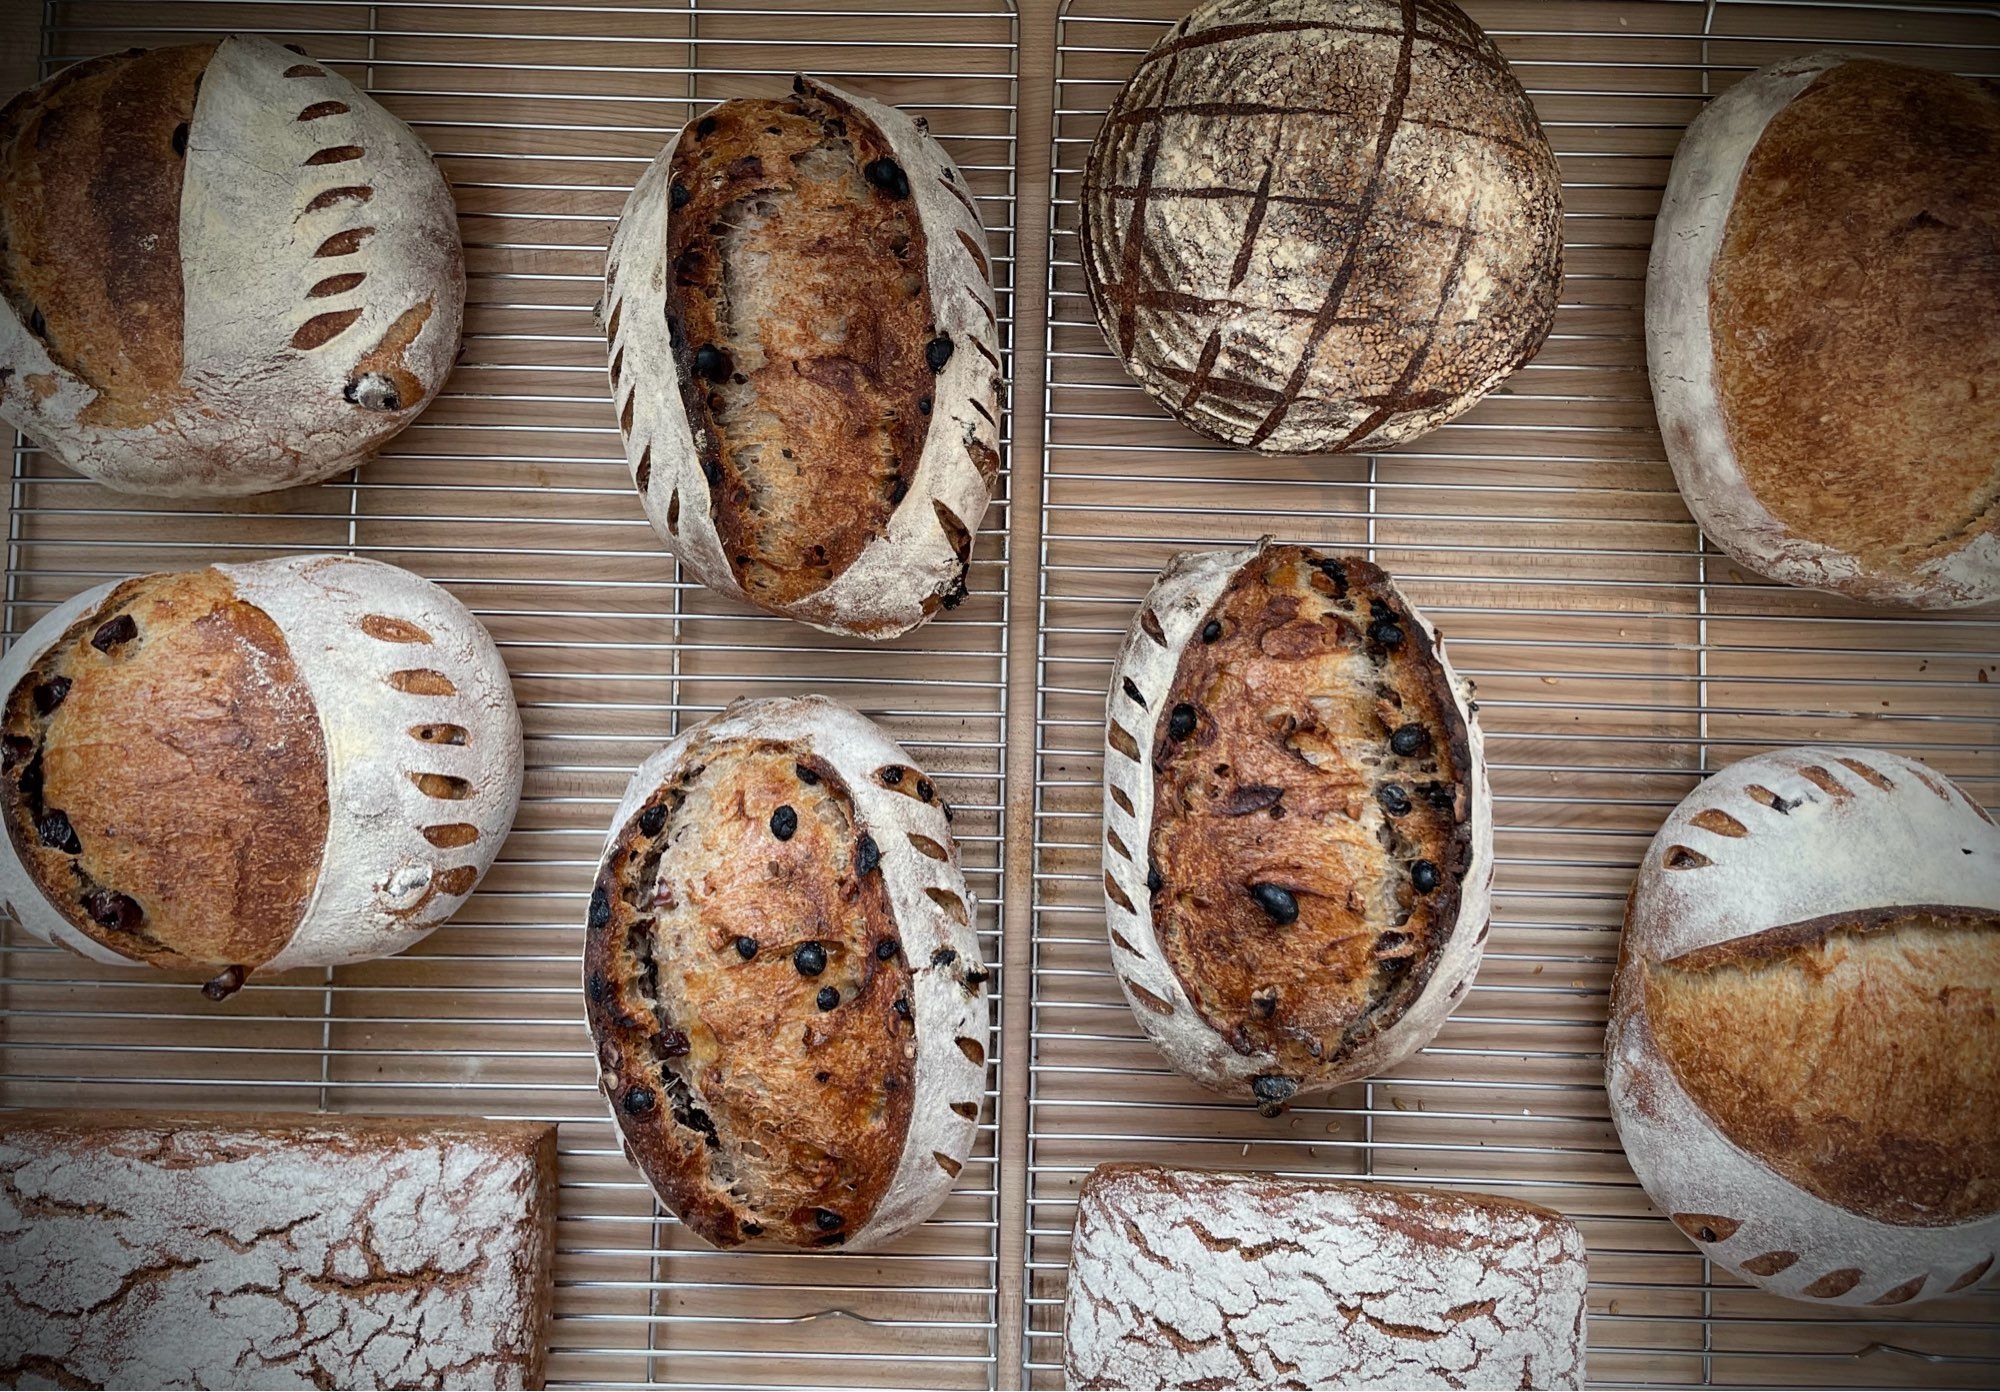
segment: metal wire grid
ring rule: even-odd
[[[1539,359],[1468,416],[1401,451],[1358,459],[1268,460],[1211,446],[1167,421],[1110,356],[1084,297],[1075,226],[1083,163],[1103,113],[1140,56],[1187,7],[1182,0],[1067,0],[1058,22],[1037,727],[1025,1366],[1030,1387],[1059,1387],[1067,1247],[1077,1185],[1094,1163],[1119,1158],[1410,1179],[1515,1194],[1576,1217],[1592,1248],[1591,1376],[1602,1384],[1991,1384],[2000,1371],[2000,1296],[1989,1290],[1895,1314],[1814,1308],[1769,1298],[1715,1270],[1645,1201],[1620,1153],[1601,1089],[1601,1034],[1623,898],[1640,853],[1666,811],[1708,771],[1768,746],[1816,740],[1889,746],[1926,758],[1991,803],[2000,784],[1999,616],[1916,617],[1859,609],[1748,577],[1706,546],[1681,506],[1661,451],[1647,391],[1640,313],[1651,220],[1678,135],[1708,94],[1757,66],[1828,44],[1984,75],[2000,65],[2000,11],[1990,5],[1799,4],[1783,0],[1494,0],[1465,6],[1497,38],[1537,102],[1565,173],[1567,280],[1555,332]],[[1477,682],[1497,798],[1496,926],[1479,980],[1436,1043],[1392,1072],[1269,1123],[1174,1076],[1138,1033],[1112,977],[1102,924],[1098,810],[1103,703],[1116,646],[1156,568],[1177,550],[1240,543],[1264,534],[1363,551],[1400,576],[1448,633],[1458,668]]]
[[[385,101],[429,142],[455,185],[468,259],[469,299],[462,364],[437,402],[375,462],[343,480],[234,505],[125,498],[66,473],[21,440],[13,453],[5,626],[10,639],[75,589],[129,573],[297,551],[344,550],[404,564],[456,591],[493,631],[513,674],[529,741],[526,793],[515,831],[481,890],[452,923],[400,959],[261,981],[219,1008],[150,971],[98,968],[9,932],[0,943],[0,1096],[7,1105],[225,1107],[506,1116],[560,1122],[561,1205],[550,1379],[596,1385],[996,1385],[998,1047],[977,1151],[940,1215],[887,1253],[777,1256],[714,1253],[684,1234],[623,1159],[599,1099],[576,983],[584,900],[606,820],[633,766],[663,738],[741,695],[823,690],[881,720],[934,775],[954,807],[999,1025],[1004,776],[1008,422],[1002,421],[1002,490],[981,530],[967,603],[909,639],[883,648],[838,640],[715,599],[663,555],[630,490],[605,387],[602,339],[590,317],[612,224],[635,177],[692,110],[728,96],[781,93],[795,70],[814,72],[923,113],[971,179],[988,229],[1011,373],[1017,22],[1009,0],[861,0],[823,5],[680,0],[612,5],[216,0],[162,7],[139,0],[52,0],[45,5],[42,73],[102,51],[249,31],[303,46]]]

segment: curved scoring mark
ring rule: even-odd
[[[1740,821],[1718,809],[1704,809],[1691,819],[1693,824],[1717,835],[1734,838],[1744,837],[1748,834],[1747,829]]]
[[[322,166],[355,161],[363,157],[365,150],[359,146],[350,144],[323,148],[315,152],[303,162],[307,167]]]
[[[1150,608],[1141,609],[1139,624],[1143,633],[1160,647],[1165,648],[1169,646],[1168,641],[1158,618]]]
[[[1871,785],[1882,791],[1894,791],[1895,784],[1873,767],[1852,758],[1843,756],[1836,756],[1836,761],[1858,775]]]
[[[380,641],[403,644],[429,644],[433,642],[432,635],[416,624],[394,616],[375,614],[369,614],[360,619],[359,626],[365,634]]]
[[[1857,1268],[1850,1267],[1830,1271],[1802,1289],[1802,1294],[1817,1299],[1831,1299],[1844,1295],[1853,1289],[1863,1279],[1863,1273]]]
[[[933,1158],[943,1171],[949,1176],[954,1179],[958,1177],[962,1169],[961,1162],[942,1152],[933,1151]]]
[[[1669,847],[1662,860],[1663,867],[1672,870],[1680,870],[1705,867],[1713,864],[1711,859],[1682,845],[1676,844]]]
[[[432,846],[441,849],[454,849],[470,845],[477,841],[480,833],[476,826],[466,823],[445,823],[428,826],[421,829],[421,833]]]
[[[338,100],[327,100],[314,103],[301,110],[296,119],[300,122],[307,122],[321,119],[331,116],[348,113],[350,109],[348,105]]]
[[[1122,812],[1129,816],[1135,815],[1134,807],[1128,795],[1115,784],[1106,784],[1112,801]]]
[[[907,834],[907,839],[914,849],[929,858],[942,862],[948,860],[949,854],[942,845],[928,837],[913,832]]]
[[[989,263],[985,251],[979,244],[978,240],[962,228],[954,230],[956,237],[978,266],[982,279],[990,279]],[[974,299],[980,298],[974,291]]]
[[[440,890],[448,896],[459,896],[469,892],[478,879],[478,869],[473,866],[468,865],[448,868],[437,875],[435,882]]]
[[[408,669],[391,673],[386,681],[395,689],[410,694],[434,696],[448,696],[456,693],[456,687],[445,674],[429,669]]]
[[[1928,1277],[1921,1275],[1913,1279],[1893,1288],[1868,1303],[1874,1306],[1882,1306],[1902,1304],[1914,1299],[1926,1283]]]
[[[963,926],[969,921],[965,902],[956,894],[948,890],[931,887],[925,887],[925,893],[935,903],[958,925]]]
[[[1107,870],[1104,875],[1104,885],[1107,897],[1127,912],[1137,912],[1132,901],[1117,883],[1113,875]]]
[[[372,199],[374,191],[370,185],[338,187],[324,191],[310,200],[302,212],[308,214],[324,210],[346,201],[365,203]]]
[[[941,500],[933,499],[933,505],[938,521],[962,567],[969,565],[972,547],[972,533],[962,520]]]
[[[308,292],[310,298],[322,298],[341,294],[356,288],[366,280],[366,272],[348,272],[326,277],[315,284]]]
[[[1754,784],[1746,786],[1745,792],[1752,800],[1773,811],[1782,815],[1787,815],[1801,804],[1796,801],[1786,799],[1763,786]]]
[[[1121,688],[1124,694],[1142,709],[1149,709],[1149,704],[1138,686],[1129,676],[1121,680]]]
[[[1743,1269],[1757,1275],[1769,1277],[1778,1274],[1796,1263],[1799,1258],[1797,1253],[1787,1250],[1776,1250],[1748,1259],[1742,1263]]]
[[[431,723],[411,727],[408,733],[415,739],[423,743],[456,746],[463,746],[469,742],[469,732],[465,727],[447,723]]]
[[[1115,830],[1107,827],[1106,832],[1106,843],[1113,852],[1129,862],[1132,858],[1131,853]]]
[[[1990,1255],[1966,1272],[1947,1288],[1948,1292],[1955,1292],[1975,1284],[1984,1277],[1993,1265],[1995,1258]]]
[[[306,321],[295,333],[291,341],[292,348],[308,351],[324,346],[354,324],[362,314],[362,310],[357,307],[317,315]]]
[[[343,257],[357,253],[364,241],[375,233],[376,228],[372,226],[363,226],[338,232],[327,238],[315,252],[315,258]]]
[[[974,1065],[983,1066],[985,1061],[985,1051],[983,1046],[978,1040],[965,1036],[957,1036],[955,1042],[963,1055]]]
[[[431,772],[411,772],[408,777],[426,796],[441,800],[458,801],[472,797],[473,786],[467,779]]]
[[[620,423],[621,433],[629,436],[634,416],[634,402],[636,395],[636,390],[627,394],[620,413]]]
[[[1143,958],[1142,954],[1126,939],[1115,929],[1111,929],[1110,934],[1111,941],[1119,948],[1129,954]]]
[[[643,494],[649,489],[652,466],[650,444],[642,447],[641,454],[634,469],[635,487]],[[677,521],[678,513],[677,489],[673,496],[668,519],[668,526],[671,530]]]
[[[955,1102],[950,1104],[951,1110],[969,1121],[977,1121],[981,1106],[976,1102]]]
[[[298,64],[288,67],[283,74],[284,78],[296,78],[321,77],[326,75],[325,70],[312,64]]]
[[[1821,766],[1813,765],[1799,769],[1800,776],[1827,793],[1837,802],[1843,801],[1852,796],[1851,791],[1832,776],[1828,770]]]
[[[1116,721],[1111,721],[1108,725],[1108,742],[1115,751],[1127,758],[1137,762],[1140,757],[1138,746],[1132,734]],[[1129,813],[1131,809],[1128,804],[1124,809]]]
[[[1121,978],[1126,990],[1144,1006],[1158,1014],[1171,1015],[1175,1013],[1175,1007],[1169,1002],[1129,979]]]
[[[1693,1213],[1678,1213],[1671,1215],[1673,1223],[1689,1236],[1700,1242],[1710,1244],[1726,1242],[1741,1228],[1741,1220],[1713,1215]]]
[[[622,373],[622,367],[624,351],[621,346],[614,354],[609,367],[609,378],[612,389],[616,392]]]
[[[617,339],[622,310],[622,299],[612,305],[606,324],[606,332],[607,338],[615,341]]]
[[[671,495],[667,518],[667,525],[670,533],[677,531],[680,509],[678,490],[676,488]],[[650,460],[644,461],[649,464]]]

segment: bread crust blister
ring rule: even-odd
[[[892,638],[964,599],[973,544],[997,474],[1001,378],[997,313],[984,235],[965,178],[920,120],[821,82],[799,77],[789,100],[727,102],[688,124],[649,167],[628,199],[608,254],[603,308],[612,391],[629,466],[649,519],[685,565],[712,590],[835,633]]]
[[[879,1246],[926,1219],[945,1198],[973,1148],[984,1090],[989,1023],[972,899],[957,861],[947,810],[930,778],[873,724],[847,707],[818,696],[739,701],[661,749],[638,769],[615,815],[589,909],[583,966],[586,1012],[598,1051],[600,1082],[633,1163],[690,1230],[717,1247],[862,1248]]]
[[[1392,1065],[1428,1041],[1472,980],[1486,932],[1492,864],[1490,795],[1469,690],[1453,674],[1431,628],[1379,569],[1362,560],[1261,543],[1250,549],[1184,554],[1169,565],[1141,605],[1114,672],[1107,707],[1103,857],[1106,913],[1114,970],[1140,1024],[1176,1068],[1217,1091],[1254,1100],[1267,1112]]]
[[[231,36],[213,44],[110,55],[71,67],[17,97],[0,115],[0,160],[11,197],[0,195],[0,411],[66,465],[114,489],[168,496],[241,495],[315,481],[355,466],[412,420],[442,385],[456,358],[466,288],[452,192],[428,150],[408,127],[328,67],[259,37]]]
[[[1986,1278],[2000,1248],[2000,871],[2000,834],[1969,795],[1926,766],[1883,750],[1804,746],[1743,759],[1707,779],[1671,813],[1649,848],[1629,900],[1606,1042],[1607,1091],[1625,1153],[1652,1199],[1711,1259],[1779,1296],[1842,1305],[1902,1305],[1962,1291]]]
[[[390,956],[414,944],[457,910],[493,861],[511,825],[523,781],[520,724],[504,662],[480,622],[446,591],[396,566],[343,556],[311,555],[118,581],[81,593],[50,611],[0,659],[6,742],[0,780],[8,832],[0,849],[0,891],[8,912],[28,933],[101,962],[145,961],[165,968],[218,970],[216,993],[232,992],[251,974]]]

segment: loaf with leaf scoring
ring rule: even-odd
[[[178,496],[254,493],[322,479],[355,466],[410,422],[442,386],[457,353],[466,290],[453,196],[427,148],[403,122],[302,50],[239,34],[203,44],[116,53],[68,66],[0,110],[0,413],[66,465],[115,489]]]
[[[506,669],[485,628],[446,591],[394,565],[328,554],[144,575],[87,590],[51,610],[0,659],[4,720],[0,797],[8,831],[0,850],[0,892],[7,914],[31,934],[97,961],[216,971],[209,993],[226,996],[252,973],[331,965],[397,953],[425,936],[466,901],[509,831],[523,779],[520,725]]]
[[[639,768],[616,813],[589,907],[583,966],[587,1016],[598,1050],[601,1083],[632,1160],[687,1228],[717,1246],[876,1247],[923,1221],[942,1203],[973,1149],[983,1093],[989,1024],[973,907],[950,832],[950,812],[932,780],[866,717],[823,697],[742,700],[671,742]]]
[[[1648,850],[1629,901],[1606,1044],[1608,1097],[1625,1151],[1654,1202],[1714,1262],[1783,1297],[1849,1306],[1897,1306],[1968,1290],[1991,1274],[2000,1245],[2000,831],[1965,790],[1919,762],[1875,748],[1799,747],[1740,760],[1707,779],[1673,810]]]
[[[648,516],[683,564],[710,589],[836,633],[892,638],[964,599],[972,547],[998,470],[999,330],[984,234],[965,178],[920,120],[825,83],[799,78],[789,98],[729,100],[689,122],[646,172],[627,201],[608,254],[604,308],[611,385],[629,465]]]
[[[1254,1099],[1266,1112],[1388,1067],[1428,1042],[1473,979],[1488,926],[1493,833],[1481,735],[1466,688],[1454,674],[1430,626],[1379,568],[1361,559],[1262,543],[1249,549],[1183,554],[1170,564],[1142,603],[1115,668],[1107,709],[1103,859],[1106,913],[1115,972],[1140,1024],[1177,1069],[1226,1094]]]

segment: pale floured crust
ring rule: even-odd
[[[1091,302],[1108,341],[1141,386],[1187,426],[1237,447],[1284,453],[1383,449],[1457,417],[1537,351],[1552,325],[1562,279],[1561,176],[1531,102],[1492,40],[1449,0],[1210,0],[1169,30],[1147,55],[1108,113],[1090,155],[1081,203],[1082,258]]]
[[[1256,1101],[1268,1111],[1389,1067],[1430,1041],[1475,974],[1488,926],[1492,869],[1491,804],[1480,732],[1467,687],[1455,676],[1429,624],[1380,571],[1356,559],[1262,546],[1182,555],[1171,563],[1142,603],[1116,665],[1108,695],[1103,848],[1107,923],[1115,972],[1139,1023],[1176,1068],[1219,1092]],[[1231,685],[1212,694],[1282,706],[1290,719],[1271,735],[1285,753],[1273,775],[1220,797],[1198,797],[1211,845],[1189,847],[1170,834],[1183,809],[1161,804],[1161,782],[1182,743],[1203,749],[1218,727],[1215,713],[1173,694],[1194,652],[1248,638],[1236,626],[1254,618],[1266,656],[1285,634],[1263,628],[1264,616],[1218,603],[1268,564],[1309,567],[1339,643],[1344,679],[1324,693],[1329,709],[1315,709],[1307,667],[1282,662],[1268,676],[1281,690],[1248,694]],[[1398,968],[1356,1017],[1329,1022],[1330,1001],[1346,993],[1348,960],[1394,959]],[[1289,894],[1298,918],[1278,923],[1253,898],[1266,882]],[[1329,966],[1291,962],[1285,947],[1307,932]],[[1163,931],[1161,896],[1192,897],[1174,912],[1198,921]],[[1394,755],[1389,741],[1403,724],[1424,732],[1412,756]],[[1294,841],[1315,847],[1313,864],[1288,865],[1286,846]],[[1420,861],[1436,878],[1419,894],[1412,878]],[[1294,838],[1275,815],[1311,818]],[[1172,734],[1181,705],[1191,707],[1184,737]],[[1350,738],[1345,726],[1350,705],[1365,728]],[[1384,623],[1396,629],[1392,644],[1377,641]]]
[[[0,1382],[12,1386],[121,1387],[540,1387],[545,1367],[556,1201],[556,1128],[528,1123],[213,1114],[24,1112],[0,1120]]]
[[[250,494],[321,479],[356,465],[409,422],[445,381],[457,351],[465,284],[453,199],[428,150],[404,124],[327,67],[263,39],[234,35],[218,43],[198,73],[168,72],[149,54],[131,70],[151,77],[126,94],[127,55],[93,61],[81,81],[58,76],[19,97],[0,118],[8,178],[34,179],[34,207],[75,204],[73,216],[45,226],[28,209],[9,219],[0,258],[0,412],[70,467],[119,490],[176,496]],[[44,124],[100,119],[103,133],[59,167],[39,167],[32,154]],[[33,291],[82,281],[107,287],[101,295],[64,294],[52,314],[33,302]],[[135,119],[121,102],[159,106],[158,120]]]
[[[1114,1163],[1097,1167],[1083,1185],[1072,1242],[1065,1326],[1065,1384],[1071,1388],[1339,1387],[1344,1388],[1574,1388],[1583,1385],[1587,1275],[1583,1240],[1568,1219],[1543,1208],[1498,1197]]]
[[[394,954],[419,941],[460,906],[489,867],[511,825],[522,778],[520,723],[503,660],[479,621],[442,589],[404,570],[374,561],[323,555],[213,567],[206,573],[274,630],[308,706],[295,720],[247,730],[252,744],[275,749],[278,742],[317,742],[319,757],[292,770],[287,785],[261,794],[274,816],[324,805],[322,831],[293,852],[316,871],[294,921],[248,960],[221,958],[192,946],[167,959],[97,923],[85,928],[38,887],[12,835],[0,849],[0,892],[8,911],[30,934],[99,961],[151,960],[218,971],[217,991],[234,990],[249,972],[331,965]],[[102,618],[121,587],[109,584],[83,593],[50,611],[0,659],[0,690],[11,698],[42,681],[37,664],[79,621]],[[143,932],[148,902],[184,892],[175,875],[200,875],[199,866],[168,867],[161,882],[110,885],[135,906],[124,917]],[[132,798],[198,798],[221,766],[196,758],[192,783],[132,784]],[[219,728],[201,710],[199,681],[189,680],[190,700],[175,708],[195,732]],[[71,758],[117,760],[117,746],[94,742]],[[143,645],[152,615],[141,611],[125,644]],[[141,771],[129,766],[99,771],[98,783]],[[209,691],[210,710],[228,710],[228,691]],[[18,771],[10,770],[8,789],[18,791]]]
[[[858,144],[883,143],[907,185],[907,196],[870,186],[867,196],[905,198],[921,231],[923,288],[929,298],[930,337],[914,345],[925,376],[897,409],[928,415],[915,457],[888,461],[882,478],[887,524],[856,500],[843,501],[828,526],[860,530],[829,548],[827,563],[853,552],[825,582],[803,593],[795,578],[746,590],[739,572],[763,561],[724,542],[717,510],[741,507],[742,479],[723,468],[707,419],[691,424],[685,391],[708,386],[697,374],[697,344],[676,340],[677,272],[669,257],[675,163],[700,120],[669,142],[628,198],[607,258],[604,322],[609,342],[612,388],[630,468],[649,518],[683,563],[709,588],[833,632],[885,639],[906,631],[963,599],[970,554],[997,473],[1000,370],[997,318],[984,235],[965,178],[924,126],[899,111],[819,82],[799,78],[794,103],[865,131]],[[840,307],[787,302],[787,287],[759,286],[754,292],[807,324],[834,314]],[[792,527],[781,549],[807,554],[819,540]],[[695,235],[697,251],[713,257],[715,238]]]
[[[946,1197],[975,1142],[990,1031],[972,904],[935,786],[875,725],[824,697],[742,700],[663,747],[638,770],[614,818],[588,920],[583,964],[586,1005],[606,1094],[629,1156],[687,1227],[717,1246],[864,1248],[885,1244],[928,1217]]]
[[[1778,64],[1747,77],[1703,111],[1680,144],[1656,224],[1647,288],[1647,349],[1663,441],[1688,507],[1716,543],[1742,563],[1776,579],[1883,604],[1949,609],[2000,599],[2000,333],[2000,274],[1990,250],[2000,230],[2000,99],[1986,86],[1941,73],[1824,52]]]
[[[2000,1024],[1994,936],[2000,933],[2000,834],[1962,790],[1918,762],[1877,749],[1803,747],[1742,760],[1708,779],[1672,813],[1648,851],[1630,901],[1605,1050],[1612,1112],[1631,1163],[1656,1204],[1714,1260],[1782,1296],[1850,1305],[1896,1305],[1945,1295],[1980,1282],[2000,1249],[1995,1153],[2000,1150]]]

